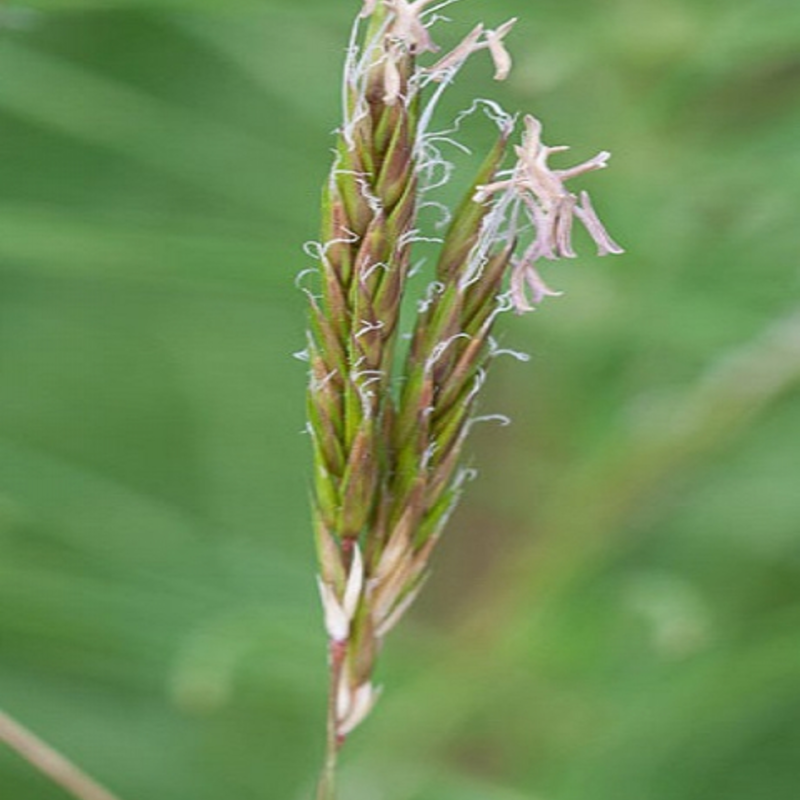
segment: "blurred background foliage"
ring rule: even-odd
[[[450,528],[424,599],[388,646],[380,673],[387,690],[374,717],[354,736],[344,759],[343,800],[781,800],[800,794],[800,276],[797,210],[800,205],[800,5],[794,0],[471,0],[449,11],[458,21],[439,30],[442,43],[453,42],[478,18],[490,25],[521,15],[510,42],[518,63],[509,84],[493,86],[487,63],[472,64],[453,90],[442,122],[478,94],[542,116],[549,144],[572,143],[576,159],[609,148],[613,169],[585,179],[610,230],[629,250],[622,258],[553,264],[546,278],[566,294],[525,318],[502,320],[503,343],[533,353],[531,364],[499,359],[482,408],[514,417],[513,427],[477,427],[472,452],[482,471]],[[128,800],[308,798],[321,753],[325,666],[307,510],[308,448],[302,435],[304,370],[290,355],[303,346],[303,301],[293,277],[308,264],[299,247],[316,233],[318,196],[337,120],[338,72],[355,0],[44,0],[0,7],[0,702]],[[64,796],[7,751],[1,750],[0,798],[54,800]],[[476,118],[463,133],[478,158],[493,130]]]

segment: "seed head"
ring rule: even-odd
[[[505,419],[495,413],[476,417],[476,400],[497,350],[491,334],[500,311],[531,311],[544,297],[555,295],[536,270],[540,259],[573,258],[572,229],[576,217],[591,235],[600,255],[623,252],[604,229],[585,191],[576,195],[565,186],[569,180],[607,165],[607,151],[566,170],[550,167],[550,156],[569,148],[544,145],[539,120],[527,115],[513,168],[502,169],[517,119],[491,100],[477,99],[448,130],[435,131],[436,109],[447,87],[470,56],[485,49],[493,61],[495,80],[505,80],[513,63],[504,43],[517,19],[511,19],[492,30],[478,23],[455,48],[428,67],[419,65],[419,56],[440,51],[429,32],[437,10],[453,0],[364,0],[348,49],[342,89],[343,120],[334,162],[324,193],[322,240],[308,252],[319,260],[320,291],[310,299],[308,427],[314,452],[314,517],[320,570],[319,587],[330,646],[329,755],[366,716],[379,696],[371,681],[384,638],[411,606],[427,577],[431,557],[464,485],[463,445],[475,421]],[[448,182],[453,166],[445,156],[463,119],[479,109],[498,127],[499,133],[458,207],[451,212],[426,194]],[[406,346],[401,346],[404,297],[412,288],[414,242],[441,242],[429,289],[421,294]],[[418,213],[425,206],[445,209],[442,238],[431,237]]]

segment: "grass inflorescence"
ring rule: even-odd
[[[428,0],[366,2],[355,24],[346,61],[343,88],[343,114],[334,163],[324,191],[322,237],[308,249],[319,262],[320,292],[308,292],[310,303],[308,417],[314,452],[314,523],[320,570],[319,583],[330,644],[331,685],[328,718],[328,754],[318,797],[332,798],[336,755],[348,734],[366,717],[378,696],[372,680],[382,641],[412,603],[426,578],[429,560],[469,473],[462,464],[463,445],[475,416],[475,405],[494,351],[492,328],[502,310],[529,311],[550,291],[535,268],[539,260],[575,256],[570,237],[576,216],[595,240],[599,254],[621,252],[600,223],[585,192],[578,197],[565,188],[565,180],[606,165],[608,152],[567,170],[551,169],[547,158],[561,149],[543,145],[539,120],[527,115],[514,166],[502,169],[517,120],[490,100],[475,101],[498,126],[497,141],[472,181],[441,240],[434,278],[421,298],[407,346],[399,347],[401,311],[412,266],[413,245],[424,238],[419,228],[420,198],[448,167],[431,126],[438,101],[465,61],[478,50],[489,50],[498,80],[507,77],[512,62],[504,43],[514,19],[491,31],[480,24],[453,50],[426,68],[419,57],[439,50],[428,30],[435,20]]]

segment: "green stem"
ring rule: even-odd
[[[317,789],[316,800],[336,800],[336,772],[340,743],[337,731],[337,699],[346,652],[346,643],[331,641],[330,646],[330,684],[327,710],[326,743],[326,750],[322,770]]]
[[[0,710],[0,741],[16,752],[39,771],[78,800],[118,800],[115,796],[49,745],[6,713]]]

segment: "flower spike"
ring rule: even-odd
[[[334,162],[324,189],[322,240],[306,248],[317,260],[318,291],[309,293],[308,424],[314,459],[314,524],[320,576],[318,580],[329,646],[330,687],[326,755],[317,800],[333,800],[336,757],[346,738],[369,714],[378,696],[373,677],[385,637],[408,611],[428,577],[430,560],[464,488],[463,446],[475,421],[505,418],[495,414],[476,417],[476,402],[497,349],[491,334],[502,311],[532,311],[544,298],[557,295],[539,274],[540,261],[575,257],[571,233],[576,218],[592,236],[600,255],[623,252],[601,223],[585,191],[574,195],[566,182],[607,166],[608,152],[566,169],[550,167],[550,157],[569,148],[544,145],[540,121],[527,115],[513,168],[502,168],[518,120],[490,99],[478,99],[444,131],[435,129],[438,101],[466,61],[477,52],[488,50],[496,80],[507,79],[513,64],[505,43],[517,20],[513,18],[491,30],[479,22],[455,48],[427,67],[419,60],[440,50],[429,32],[439,9],[453,0],[363,0],[347,51],[342,92],[343,117]],[[454,138],[463,119],[479,110],[498,128],[496,139],[459,205],[451,210],[427,194],[448,182],[454,168],[445,156],[448,144],[464,149]],[[429,286],[417,296],[417,312],[407,333],[404,299],[414,287],[409,280],[419,265],[415,242],[441,243]],[[434,231],[425,230],[424,206],[444,212]]]

